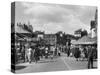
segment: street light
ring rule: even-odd
[[[60,45],[63,45],[63,33],[60,33],[60,40],[59,38],[60,42]]]

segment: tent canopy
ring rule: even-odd
[[[83,37],[76,41],[77,40],[72,40],[71,43],[74,44],[96,44],[97,42],[97,37],[91,38],[87,36],[85,36]]]

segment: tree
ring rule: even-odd
[[[85,30],[81,32],[81,37],[86,36],[88,34],[86,30]]]
[[[30,24],[29,26],[25,24],[24,24],[23,28],[28,31],[31,32],[33,32],[33,28]]]

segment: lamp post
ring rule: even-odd
[[[63,34],[61,32],[60,35],[60,42],[61,46],[63,43],[63,39],[61,38],[63,38]]]

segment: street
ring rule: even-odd
[[[55,57],[54,59],[42,59],[39,61],[37,62],[39,63],[36,63],[32,62],[31,64],[27,63],[23,63],[16,65],[16,73],[23,73],[38,72],[44,72],[53,71],[57,71],[72,70],[76,70],[87,69],[87,61],[76,61],[74,57],[67,57],[66,54],[62,54],[64,53],[60,54],[63,56],[59,57]],[[97,62],[94,62],[94,68],[98,67],[97,66]]]

